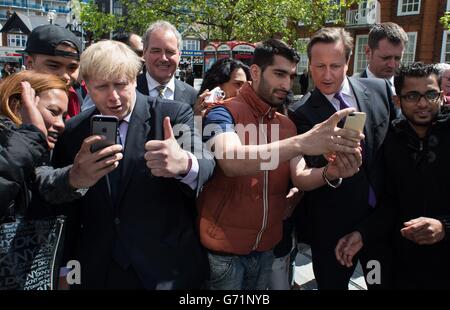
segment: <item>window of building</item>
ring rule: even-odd
[[[113,7],[113,14],[117,16],[122,16],[123,14],[123,7],[121,1],[116,0],[115,2],[114,0]]]
[[[415,61],[415,57],[417,38],[417,32],[408,32],[407,34],[408,38],[408,42],[406,45],[403,56],[402,60],[402,64],[406,65],[411,63]]]
[[[398,3],[398,9],[397,14],[398,16],[407,15],[419,14],[420,12],[420,7],[421,1],[419,0],[399,0]]]
[[[447,0],[446,11],[450,11],[450,0]]]
[[[353,73],[357,73],[361,72],[366,69],[367,65],[367,60],[365,52],[365,49],[368,43],[368,35],[357,35],[356,38],[355,53],[354,60]]]
[[[443,34],[442,47],[441,58],[441,62],[450,63],[450,32],[448,31],[444,31]]]
[[[182,49],[185,50],[200,50],[200,41],[198,40],[187,39],[183,39]]]
[[[27,35],[17,34],[8,34],[8,38],[7,36],[8,42],[8,46],[11,47],[26,47]]]
[[[303,52],[299,52],[300,60],[297,65],[297,74],[302,74],[304,69],[308,68],[308,59],[306,47],[308,43],[310,40],[310,38],[302,38],[298,40],[301,42],[302,47],[304,47]]]

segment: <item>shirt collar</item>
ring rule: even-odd
[[[353,94],[349,83],[347,78],[344,78],[342,85],[340,89],[340,92],[344,95],[348,97],[353,97]],[[332,103],[333,103],[333,100],[335,93],[327,95],[324,94],[325,97]]]
[[[133,112],[136,105],[137,96],[135,96],[133,106],[129,114],[124,117],[123,120],[124,121],[128,124],[130,123],[131,116]]]
[[[369,78],[378,78],[370,71],[369,67],[369,65],[366,69],[368,79]],[[390,78],[385,80],[388,80],[392,87],[393,84],[394,86],[394,76],[393,76]]]
[[[163,84],[161,84],[151,77],[147,70],[146,75],[147,81],[149,89],[149,91],[151,91],[158,86]],[[164,85],[174,93],[175,91],[175,76],[172,76],[172,77],[167,84]]]

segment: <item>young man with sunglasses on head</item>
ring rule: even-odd
[[[448,172],[450,168],[450,114],[440,112],[444,94],[440,88],[439,72],[435,66],[415,63],[408,66],[400,68],[399,73],[395,78],[396,96],[394,100],[401,109],[405,118],[395,121],[383,144],[383,156],[385,161],[386,187],[380,206],[371,217],[354,232],[340,239],[336,247],[336,257],[341,264],[348,267],[352,265],[352,258],[363,247],[370,247],[375,243],[393,240],[394,268],[394,288],[411,289],[450,288],[450,267],[448,263],[450,259],[450,205],[448,201]]]

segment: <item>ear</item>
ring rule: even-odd
[[[31,70],[32,68],[33,70],[33,62],[34,60],[32,56],[28,55],[27,55],[25,59],[25,62],[26,68]]]
[[[252,81],[256,82],[259,81],[261,73],[261,69],[258,65],[252,64],[250,67],[250,71],[252,79]]]
[[[401,108],[400,100],[399,96],[395,95],[393,95],[392,98],[394,103],[397,108]]]
[[[372,51],[368,45],[366,45],[365,48],[365,54],[367,59],[370,59],[371,57],[371,55]]]

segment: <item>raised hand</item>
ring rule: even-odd
[[[359,141],[364,138],[363,134],[353,130],[347,129],[342,129],[337,127],[338,122],[355,110],[351,108],[347,108],[336,112],[330,118],[323,122],[315,125],[312,129],[300,136],[301,138],[302,153],[306,155],[320,155],[334,152],[351,153],[358,153]]]
[[[327,156],[328,162],[329,160],[329,165],[327,171],[327,178],[330,180],[334,180],[340,178],[344,178],[351,177],[359,171],[359,168],[362,164],[362,159],[361,148],[358,148],[357,152],[353,154],[347,153],[337,153],[332,156]]]
[[[47,135],[47,130],[42,115],[38,109],[39,97],[35,95],[35,91],[27,81],[23,81],[21,84],[21,109],[20,114],[21,112],[22,122],[25,124],[32,124],[34,125],[43,132],[46,137]]]
[[[203,111],[205,110],[207,105],[205,102],[205,98],[212,94],[211,93],[207,88],[202,94],[198,96],[197,100],[193,107],[194,115],[202,115]]]
[[[96,135],[84,139],[80,149],[75,158],[74,163],[69,173],[69,182],[72,187],[77,188],[87,188],[92,186],[98,182],[98,180],[118,167],[120,161],[123,157],[122,150],[122,146],[119,144],[112,145],[92,153],[90,150],[92,145],[106,138]]]
[[[154,176],[164,177],[169,178],[185,174],[189,172],[189,156],[187,152],[183,150],[175,139],[169,117],[165,117],[163,122],[164,136],[164,140],[150,140],[145,145],[145,150],[147,151],[144,156],[147,166],[151,171]]]

